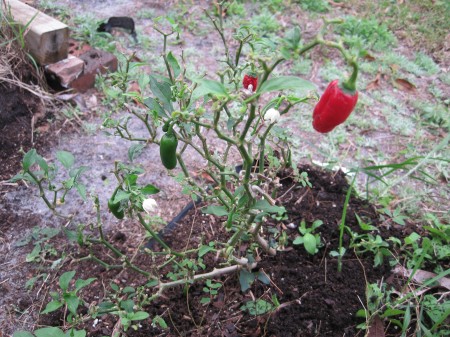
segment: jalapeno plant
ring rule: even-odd
[[[299,27],[294,27],[278,45],[267,43],[247,26],[236,29],[233,53],[223,28],[222,17],[210,18],[224,45],[224,58],[216,75],[190,76],[187,71],[184,58],[168,50],[168,37],[178,32],[172,27],[155,26],[163,41],[162,57],[165,65],[165,76],[148,75],[147,82],[152,94],[148,97],[126,93],[128,77],[126,73],[132,64],[130,60],[126,61],[125,74],[112,84],[123,90],[121,103],[133,98],[146,106],[145,111],[133,108],[131,104],[120,105],[144,125],[149,134],[145,137],[133,135],[128,126],[129,118],[115,120],[113,113],[106,118],[103,125],[113,130],[115,135],[130,141],[140,142],[139,149],[145,151],[146,147],[159,146],[161,161],[167,170],[179,168],[191,192],[206,201],[202,212],[225,217],[224,225],[229,234],[227,242],[215,242],[190,250],[189,254],[197,253],[201,257],[204,253],[213,251],[222,258],[221,266],[208,273],[200,273],[188,263],[182,263],[189,253],[175,251],[154,233],[145,215],[154,203],[142,204],[149,194],[157,193],[158,189],[151,185],[139,186],[136,181],[142,171],[117,162],[114,170],[118,184],[108,203],[109,210],[118,218],[136,217],[145,230],[158,241],[172,262],[190,269],[172,282],[157,281],[153,284],[156,290],[149,300],[161,295],[166,288],[239,270],[244,271],[255,267],[255,250],[260,249],[270,256],[277,253],[276,246],[266,237],[264,224],[268,217],[284,218],[285,208],[274,199],[278,186],[277,169],[293,166],[289,138],[280,136],[277,125],[284,116],[299,105],[314,100],[316,87],[310,81],[294,76],[273,76],[274,70],[287,60],[296,61],[313,48],[320,45],[337,49],[352,69],[352,75],[339,87],[336,80],[330,84],[314,111],[314,128],[320,132],[328,132],[346,119],[353,110],[357,100],[355,84],[358,70],[355,56],[350,55],[341,42],[325,40],[325,33],[331,24],[339,24],[338,20],[326,21],[316,37],[306,43],[301,40]],[[203,159],[204,171],[212,178],[213,186],[204,186],[193,179],[184,160],[188,147]],[[138,267],[106,239],[99,223],[100,239],[91,239],[90,243],[102,243],[122,260],[123,265],[152,278],[153,274]],[[43,180],[38,180],[28,163],[19,179],[26,177],[29,181],[33,180],[43,189]],[[224,150],[218,154],[213,151],[211,136],[205,137],[206,132],[224,144]],[[248,252],[242,253],[238,248],[243,239],[250,241]],[[278,168],[268,164],[275,153],[279,163]],[[96,210],[100,214],[102,201],[94,197]],[[240,160],[231,163],[229,157],[233,151]],[[236,164],[243,164],[239,173],[235,169]],[[32,163],[43,164],[39,156]],[[96,260],[95,252],[91,251],[90,257]]]

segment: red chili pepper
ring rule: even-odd
[[[248,73],[250,74],[245,74],[243,80],[243,86],[245,89],[249,89],[249,85],[252,85],[252,90],[253,92],[256,91],[257,86],[258,82],[258,78],[253,74]]]
[[[349,90],[340,86],[338,80],[334,80],[329,84],[316,106],[313,113],[313,126],[315,130],[322,133],[326,133],[331,131],[338,125],[344,122],[349,116],[353,110],[358,100],[358,92],[355,90]]]

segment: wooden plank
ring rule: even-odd
[[[69,30],[67,26],[59,21],[17,0],[6,0],[6,5],[14,20],[24,27],[30,23],[25,34],[25,44],[27,49],[39,64],[44,65],[54,63],[68,57],[68,46]]]

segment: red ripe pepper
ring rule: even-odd
[[[249,86],[252,85],[252,90],[253,92],[256,91],[257,86],[258,82],[258,79],[255,74],[249,73],[247,74],[245,74],[243,80],[243,86],[245,89],[249,89]]]
[[[313,116],[313,126],[315,130],[322,133],[326,133],[331,131],[338,125],[344,122],[349,116],[353,110],[358,100],[358,92],[354,89],[354,85],[348,89],[344,88],[345,84],[341,87],[338,80],[333,80],[328,86],[314,109]]]

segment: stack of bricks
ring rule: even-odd
[[[84,92],[93,87],[94,87],[96,75],[116,71],[118,64],[117,58],[113,55],[107,52],[95,49],[85,44],[81,50],[75,41],[69,41],[69,30],[67,26],[59,21],[17,0],[6,0],[5,3],[14,20],[19,24],[27,28],[27,32],[24,36],[25,40],[25,46],[27,50],[41,66],[45,66],[46,73],[50,83],[55,85],[60,88],[73,89],[79,92]]]
[[[79,44],[75,41],[70,41],[69,46],[69,57],[56,63],[52,64],[46,66],[46,72],[50,82],[55,83],[64,88],[70,88],[80,92],[84,92],[94,87],[96,75],[116,71],[118,66],[118,62],[116,57],[110,53],[100,50],[92,48],[85,44],[83,48],[79,48]]]

